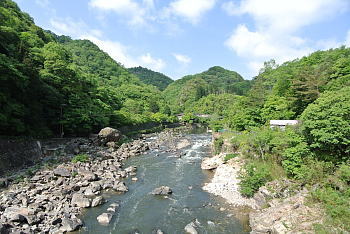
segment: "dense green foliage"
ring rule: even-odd
[[[242,195],[248,197],[252,197],[258,189],[271,179],[270,173],[267,167],[261,164],[253,163],[249,163],[245,165],[244,170],[241,176],[240,187],[240,191]]]
[[[168,86],[164,91],[166,99],[171,106],[170,106],[173,113],[177,113],[191,111],[200,99],[211,94],[217,95],[222,94],[232,94],[243,95],[250,89],[250,82],[245,80],[236,72],[227,70],[221,67],[216,66],[211,68],[207,71],[198,74],[186,76],[181,79],[177,80]],[[202,111],[199,107],[197,111]],[[210,97],[213,98],[213,95]]]
[[[322,94],[320,98],[314,103],[309,105],[303,113],[301,117],[303,121],[303,130],[311,148],[319,151],[318,154],[329,158],[330,155],[332,159],[339,160],[335,157],[344,157],[344,159],[350,159],[350,87],[345,87],[337,92],[329,92]]]
[[[242,173],[241,193],[246,196],[253,196],[256,191],[269,180],[287,177],[300,185],[311,189],[313,201],[321,203],[327,213],[327,222],[317,228],[320,230],[326,230],[349,231],[350,210],[349,201],[350,184],[348,179],[350,172],[349,164],[350,136],[350,49],[343,47],[326,51],[319,51],[305,57],[277,66],[273,60],[266,63],[260,74],[254,78],[252,87],[246,97],[240,97],[232,106],[222,112],[221,126],[242,132],[230,136],[233,150],[241,153],[247,159],[247,164]],[[270,119],[301,119],[300,126],[289,127],[285,130],[271,129],[268,125]]]
[[[107,125],[117,127],[123,125],[138,124],[147,122],[168,120],[169,109],[157,88],[143,83],[91,42],[86,40],[73,40],[65,36],[58,36],[50,32],[45,31],[35,25],[32,19],[25,13],[21,12],[17,5],[10,0],[0,1],[0,69],[1,73],[0,80],[1,84],[0,89],[0,135],[27,135],[46,136],[59,133],[63,130],[66,134],[85,134]]]
[[[172,79],[165,75],[161,73],[153,71],[149,69],[138,66],[140,67],[128,68],[128,70],[129,72],[137,76],[143,83],[155,86],[156,87],[160,90],[162,91],[167,87],[173,82],[174,82]]]

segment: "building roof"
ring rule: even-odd
[[[298,124],[300,122],[297,120],[270,120],[270,125],[279,126],[294,125]]]

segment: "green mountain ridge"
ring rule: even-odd
[[[162,93],[166,93],[165,97],[174,113],[182,112],[193,108],[193,104],[201,98],[209,95],[210,94],[228,94],[245,95],[250,87],[250,81],[244,79],[239,73],[225,69],[219,66],[214,66],[205,71],[201,73],[186,76],[180,79],[175,81],[166,88]]]
[[[146,84],[152,85],[156,87],[160,90],[162,91],[169,85],[174,82],[171,78],[159,72],[157,72],[150,70],[150,69],[139,66],[139,67],[128,68],[128,71],[136,76],[143,82]]]

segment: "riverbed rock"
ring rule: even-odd
[[[80,175],[86,180],[90,182],[95,181],[98,179],[98,176],[94,173],[88,170],[83,169],[79,169],[78,172],[79,176]]]
[[[216,156],[209,158],[208,157],[203,159],[201,164],[201,168],[205,170],[211,170],[215,169],[219,166],[224,163],[224,162],[221,155],[216,155]]]
[[[57,167],[59,168],[54,169],[53,172],[55,176],[67,177],[71,177],[72,176],[71,171],[65,168]]]
[[[322,223],[323,217],[323,212],[319,207],[315,206],[310,207],[304,204],[306,200],[307,195],[307,191],[302,191],[295,195],[288,198],[280,199],[274,199],[269,202],[270,207],[263,209],[258,210],[251,212],[249,216],[250,224],[253,234],[264,233],[286,233],[290,234],[295,233],[314,233],[314,225],[317,224]]]
[[[118,181],[116,181],[113,186],[113,189],[118,192],[127,192],[128,190],[128,189],[124,182]]]
[[[111,142],[119,142],[119,141],[122,137],[122,135],[120,131],[119,130],[108,127],[104,128],[99,132],[97,137],[96,142],[99,145],[106,145],[106,143]]]
[[[103,213],[97,217],[98,222],[101,224],[109,224],[113,217],[113,214],[109,213]]]
[[[61,225],[60,231],[65,232],[70,232],[78,230],[83,224],[81,220],[77,218],[70,219],[66,218],[63,218],[61,222],[62,226]]]
[[[154,189],[152,192],[153,195],[167,195],[172,194],[172,191],[170,187],[166,186],[161,186],[161,187]]]
[[[0,223],[0,233],[3,234],[3,233],[6,234],[11,233],[11,230],[12,226],[8,224]]]
[[[81,208],[87,208],[91,206],[91,202],[90,199],[83,194],[78,193],[74,193],[72,197],[71,204],[73,206],[75,205]]]
[[[12,222],[19,222],[24,223],[22,222],[27,222],[27,220],[26,216],[28,216],[30,211],[28,208],[12,206],[13,207],[7,207],[4,212],[3,215],[6,219]]]
[[[99,196],[97,197],[92,200],[91,207],[95,207],[101,205],[105,202],[105,199],[101,196]]]
[[[188,139],[184,139],[182,140],[181,141],[177,143],[176,148],[176,149],[180,150],[178,149],[182,149],[192,144],[190,142]]]
[[[194,222],[190,222],[192,223],[187,224],[184,229],[186,233],[193,234],[198,234],[197,230],[195,228],[196,226]]]
[[[116,203],[112,203],[112,205],[111,203],[107,210],[108,212],[115,213],[117,210],[119,206],[120,205]]]

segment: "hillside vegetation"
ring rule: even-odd
[[[215,66],[204,72],[198,74],[185,76],[181,79],[177,80],[166,88],[164,91],[165,97],[169,104],[173,113],[187,112],[191,112],[198,100],[211,94],[217,95],[224,94],[233,94],[242,95],[246,94],[250,87],[250,82],[245,80],[236,72],[227,70],[219,66]]]
[[[47,136],[60,133],[62,124],[65,134],[85,134],[107,125],[118,127],[122,125],[138,124],[150,121],[160,121],[168,118],[169,110],[159,90],[153,86],[145,84],[89,41],[83,40],[73,40],[65,36],[58,36],[35,25],[33,19],[27,14],[22,12],[12,0],[2,0],[0,4],[0,69],[1,73],[0,100],[0,135],[24,135]]]
[[[128,71],[138,77],[143,83],[155,86],[156,87],[160,90],[162,91],[169,85],[173,82],[173,80],[167,76],[161,73],[153,71],[149,69],[138,66],[140,67],[128,68]]]
[[[314,228],[317,233],[341,233],[350,231],[350,105],[350,48],[341,47],[325,51],[318,51],[308,56],[278,65],[272,60],[266,63],[258,76],[253,79],[252,87],[245,97],[236,98],[229,103],[222,113],[222,119],[210,119],[210,124],[217,129],[224,128],[231,130],[222,136],[231,142],[233,151],[240,152],[246,159],[247,164],[242,175],[241,190],[242,194],[249,197],[253,196],[256,191],[268,181],[287,177],[294,182],[294,187],[288,189],[297,191],[305,188],[310,191],[308,199],[311,205],[321,206],[325,210],[327,215],[323,224]],[[285,131],[270,128],[268,122],[272,119],[296,119],[301,120],[301,125],[288,127]],[[215,145],[220,149],[224,139],[220,138]]]

